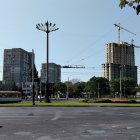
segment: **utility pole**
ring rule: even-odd
[[[40,103],[41,101],[41,95],[42,97],[41,92],[41,88],[42,84],[40,79],[40,97],[39,95],[40,99]]]
[[[34,85],[34,50],[32,48],[32,105],[35,105],[35,98]]]
[[[56,28],[55,26],[56,24],[49,23],[48,21],[44,24],[40,23],[42,24],[37,24],[36,27],[37,29],[42,31],[46,33],[47,37],[47,42],[46,57],[46,83],[47,89],[45,93],[45,102],[50,103],[49,92],[49,33],[55,31],[59,29],[60,28]]]
[[[67,88],[67,92],[66,97],[68,101],[69,95],[69,78],[68,76]]]
[[[120,98],[122,98],[122,66],[120,66]]]
[[[100,88],[100,83],[98,81],[98,98],[100,98],[100,92],[99,94],[100,90],[99,92]]]

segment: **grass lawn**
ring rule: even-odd
[[[140,103],[93,103],[79,102],[79,100],[65,100],[63,101],[53,101],[50,103],[48,103],[36,101],[34,106],[45,106],[43,107],[47,106],[45,107],[49,106],[54,107],[52,106],[57,107],[89,107],[93,106],[94,107],[99,107],[97,106],[102,107],[140,107]],[[22,101],[24,102],[14,103],[0,103],[0,107],[29,107],[33,106],[32,103],[32,101]]]

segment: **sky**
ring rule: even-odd
[[[96,76],[103,76],[102,64],[106,63],[105,50],[106,52],[106,44],[113,42],[118,42],[118,29],[113,25],[119,23],[125,28],[136,34],[136,36],[125,31],[121,30],[120,40],[130,43],[133,38],[134,40],[134,44],[140,47],[140,15],[137,16],[135,12],[132,8],[128,7],[120,10],[119,4],[119,0],[0,0],[0,57],[0,80],[2,80],[3,68],[3,57],[4,49],[18,48],[22,48],[27,51],[31,52],[34,48],[35,56],[35,61],[36,67],[40,75],[41,64],[46,62],[46,34],[36,29],[36,24],[40,23],[44,23],[48,21],[56,24],[59,30],[49,33],[49,62],[53,62],[62,66],[67,65],[82,65],[86,68],[72,69],[61,69],[61,78],[62,82],[69,80],[76,79],[82,81],[88,81],[91,77]],[[135,57],[136,61],[135,63],[138,68],[138,80],[140,84],[140,63],[139,59],[140,55],[140,49],[135,49]]]

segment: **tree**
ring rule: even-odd
[[[32,95],[33,101],[33,105],[35,105],[35,87],[36,85],[36,91],[39,92],[37,90],[39,90],[38,86],[39,88],[40,79],[38,77],[38,72],[34,63],[34,67],[32,71],[32,68],[29,72],[29,82],[33,81],[32,80],[32,72],[34,69],[34,82],[35,82],[32,86]],[[49,99],[48,97],[48,101],[49,103]]]
[[[123,92],[124,96],[133,95],[136,93],[136,90],[134,90],[137,86],[134,80],[132,80],[134,79],[129,77],[125,77],[123,78],[122,79],[122,86],[124,87]]]
[[[67,84],[67,90],[70,98],[71,97],[73,96],[73,83],[70,81],[65,82],[66,86]]]
[[[120,89],[120,79],[118,78],[114,79],[113,78],[110,82],[110,90],[112,95],[115,96],[117,95],[114,95],[118,93],[119,95]]]
[[[91,78],[87,83],[85,90],[92,93],[96,93],[96,97],[99,97],[104,96],[104,95],[109,93],[108,90],[109,89],[108,84],[109,82],[106,78],[102,77],[95,77],[95,76]]]
[[[133,8],[136,12],[137,16],[139,14],[140,10],[140,0],[120,0],[119,6],[122,8],[124,8],[127,4],[129,7],[133,7]]]
[[[74,84],[73,85],[73,94],[75,97],[79,97],[80,96],[83,91],[84,93],[84,91],[86,84],[85,82],[78,82]]]
[[[121,80],[122,84],[121,83],[122,87],[121,86],[123,96],[125,97],[129,95],[134,94],[133,92],[132,94],[132,89],[133,89],[138,85],[136,85],[134,80],[132,78],[128,77],[123,77]],[[120,79],[118,78],[114,79],[110,81],[111,88],[110,86],[111,92],[113,94],[121,92],[120,91]]]
[[[37,69],[36,68],[35,63],[34,66],[34,82],[39,82],[38,73]],[[32,79],[32,68],[29,73],[29,80],[31,83]]]
[[[58,92],[65,94],[66,94],[67,88],[66,84],[61,82],[58,82],[54,84],[55,95],[56,93],[56,96]]]

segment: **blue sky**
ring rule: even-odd
[[[134,40],[134,44],[140,46],[140,14],[138,17],[134,10],[130,8],[120,9],[118,5],[120,0],[0,0],[0,19],[1,17],[0,27],[0,79],[2,79],[3,68],[3,50],[7,48],[22,48],[28,51],[32,51],[34,48],[35,56],[35,60],[36,66],[40,74],[41,63],[46,63],[46,37],[45,33],[40,31],[36,29],[36,23],[45,23],[48,19],[48,21],[56,24],[56,26],[60,29],[55,32],[50,33],[49,46],[49,61],[62,65],[83,65],[87,68],[83,69],[62,69],[62,81],[66,81],[69,76],[69,79],[78,79],[82,81],[86,81],[93,76],[103,76],[101,65],[106,62],[105,55],[105,44],[112,42],[118,42],[118,35],[117,28],[112,24],[120,22],[122,26],[133,32],[138,35],[135,36],[125,31],[121,30],[121,41],[126,41],[130,43],[132,38]],[[138,71],[139,82],[140,80],[140,63],[139,59],[140,55],[140,49],[136,49],[136,65],[139,66]]]

